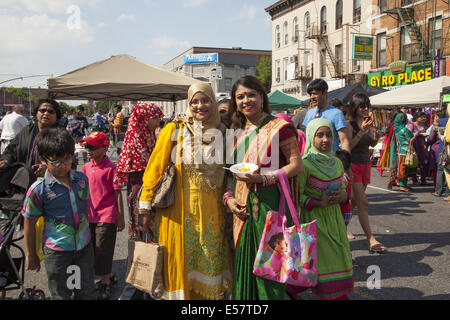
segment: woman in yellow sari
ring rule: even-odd
[[[150,216],[154,188],[160,180],[172,156],[172,141],[177,141],[175,195],[174,205],[165,209],[156,209],[154,220],[155,241],[162,245],[164,249],[163,274],[165,291],[162,299],[177,300],[190,299],[194,300],[223,298],[225,293],[231,290],[230,254],[225,235],[225,209],[222,203],[222,197],[224,189],[224,179],[223,160],[211,161],[212,151],[221,141],[210,137],[215,134],[222,139],[226,129],[221,123],[213,89],[206,83],[197,83],[190,87],[188,93],[188,106],[185,117],[174,118],[180,127],[177,133],[175,122],[168,123],[160,133],[154,150],[148,162],[143,178],[143,188],[139,203],[140,213],[144,215],[143,224],[145,231],[154,224]],[[202,161],[197,161],[199,155],[204,157]]]

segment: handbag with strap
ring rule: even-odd
[[[438,156],[438,167],[448,169],[446,170],[450,170],[450,144],[446,142],[445,141],[444,147],[442,151]]]
[[[317,232],[317,220],[304,224],[300,225],[297,215],[297,211],[290,195],[290,189],[288,179],[285,170],[281,169],[276,172],[279,178],[278,187],[280,191],[279,211],[268,211],[266,221],[263,233],[255,260],[253,271],[254,274],[265,279],[296,286],[311,287],[315,286],[317,282]],[[285,213],[285,204],[286,200],[295,226],[287,227],[287,221]]]
[[[410,168],[414,168],[418,167],[419,163],[417,154],[413,143],[410,143],[408,147],[408,150],[405,159],[405,166]]]
[[[153,242],[135,241],[128,241],[129,249],[129,255],[127,263],[127,270],[126,283],[132,285],[136,288],[149,294],[154,299],[162,299],[164,291],[163,280],[163,249],[162,245]]]
[[[175,192],[176,167],[173,162],[169,157],[169,163],[161,179],[154,189],[154,196],[151,202],[151,208],[168,208],[174,204]],[[175,120],[176,132],[179,128],[178,124]],[[175,140],[174,146],[176,147],[177,143]]]

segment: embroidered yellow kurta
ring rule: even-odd
[[[225,209],[222,203],[223,187],[207,190],[196,185],[194,180],[180,161],[180,152],[178,148],[177,155],[175,191],[175,204],[169,208],[156,210],[155,225],[156,240],[164,247],[164,264],[163,268],[165,292],[164,299],[219,299],[224,292],[231,292],[230,252],[225,238]],[[143,179],[143,189],[139,204],[140,208],[148,208],[153,196],[153,190],[160,180],[169,160],[172,147],[172,135],[175,129],[175,123],[169,123],[161,132],[147,166]],[[178,133],[178,147],[180,146],[181,135]],[[180,133],[183,128],[180,123]]]

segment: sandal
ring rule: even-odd
[[[387,253],[387,248],[383,245],[380,243],[374,245],[369,247],[369,253],[372,254],[376,253],[380,254],[384,254]]]
[[[399,191],[406,192],[412,192],[412,189],[407,187],[399,187]]]
[[[110,284],[111,286],[116,284],[118,281],[117,277],[115,273],[113,273],[110,278]],[[95,287],[96,291],[101,291],[103,283],[101,279],[95,283]]]
[[[436,197],[441,197],[441,195],[437,194],[439,193],[434,192],[430,194]]]
[[[109,284],[101,284],[101,289],[98,298],[98,300],[109,300],[111,297],[111,283]]]
[[[110,282],[112,286],[113,285],[117,283],[118,281],[117,277],[115,273],[113,273],[110,278]]]

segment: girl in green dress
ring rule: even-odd
[[[339,204],[349,200],[345,190],[346,186],[343,177],[344,171],[342,163],[332,153],[333,132],[331,124],[327,119],[319,118],[310,122],[307,128],[305,153],[303,157],[303,171],[298,177],[300,197],[300,223],[308,223],[317,219],[317,260],[318,282],[313,291],[322,299],[348,299],[347,294],[353,290],[353,273],[351,253],[345,225],[341,212]],[[288,292],[292,295],[305,290],[307,288],[288,286]]]

